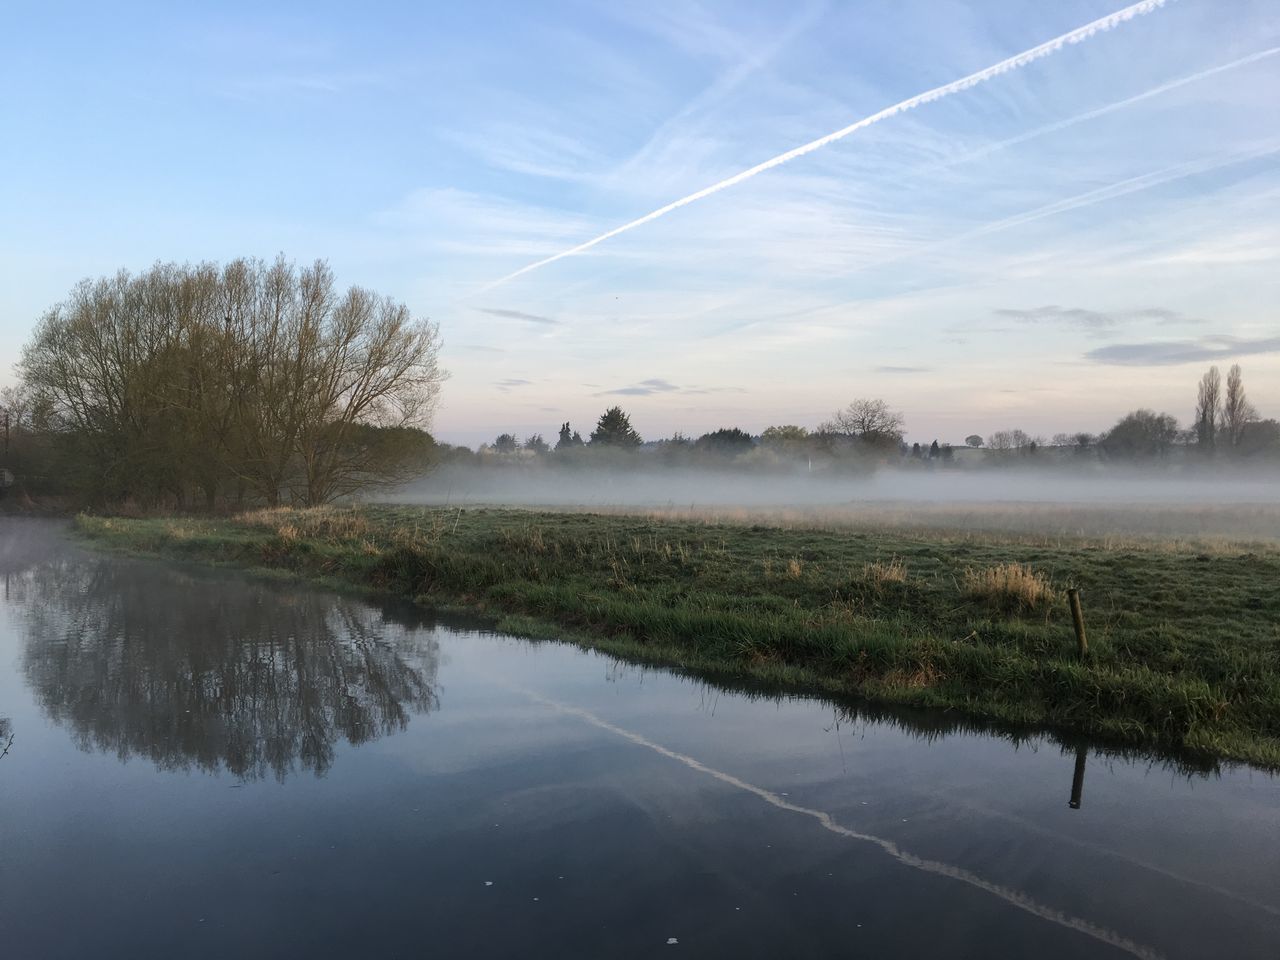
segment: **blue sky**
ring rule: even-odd
[[[240,255],[328,258],[340,279],[396,296],[441,324],[450,373],[434,432],[472,445],[505,430],[551,434],[567,418],[585,430],[604,407],[620,401],[647,438],[737,424],[754,432],[774,423],[814,424],[856,396],[882,396],[904,412],[913,439],[951,439],[1017,426],[1033,432],[1103,428],[1134,406],[1154,406],[1188,420],[1198,377],[1209,362],[1241,362],[1254,404],[1280,416],[1280,56],[1280,7],[1271,0],[1181,0],[979,86],[900,115],[591,249],[481,293],[487,283],[912,95],[959,78],[1124,6],[1101,0],[555,3],[16,3],[6,4],[0,49],[0,384],[39,315],[81,278],[168,260],[226,259]]]

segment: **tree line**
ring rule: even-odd
[[[882,399],[857,399],[812,429],[792,424],[770,426],[756,435],[737,427],[725,427],[691,438],[681,433],[646,444],[632,426],[629,415],[617,405],[604,412],[586,441],[566,421],[554,446],[535,433],[522,441],[513,433],[503,433],[473,454],[467,448],[454,448],[445,454],[455,459],[522,456],[576,458],[579,451],[617,451],[651,447],[669,461],[800,460],[854,463],[904,461],[955,462],[957,447],[942,441],[906,444],[904,416]],[[1241,368],[1233,364],[1224,382],[1216,365],[1200,379],[1192,424],[1184,430],[1174,415],[1143,408],[1128,413],[1102,434],[1083,432],[1034,435],[1017,428],[995,431],[986,437],[975,433],[964,438],[967,461],[980,452],[982,461],[997,464],[1047,455],[1119,462],[1164,460],[1176,451],[1199,460],[1242,461],[1280,458],[1280,422],[1262,418],[1246,395]]]
[[[442,379],[437,326],[413,316],[405,305],[355,285],[341,292],[323,260],[302,269],[280,257],[273,262],[242,258],[226,264],[158,264],[143,272],[83,281],[40,319],[17,367],[22,382],[0,398],[8,424],[11,469],[37,483],[95,502],[141,501],[186,506],[196,503],[323,503],[372,485],[398,482],[423,470],[435,446],[427,430]]]

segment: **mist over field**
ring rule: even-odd
[[[1265,470],[1182,474],[1163,469],[1119,468],[1084,472],[1052,469],[912,470],[889,467],[852,475],[804,472],[757,474],[728,469],[653,466],[558,468],[532,465],[507,468],[451,464],[378,498],[382,501],[452,507],[513,506],[701,516],[707,519],[884,527],[908,527],[1086,536],[1130,535],[1251,540],[1280,540],[1280,486]]]

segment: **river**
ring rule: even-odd
[[[1243,766],[1218,766],[970,725],[954,717],[728,689],[673,671],[640,668],[563,643],[525,641],[399,603],[365,601],[292,583],[84,551],[54,522],[0,519],[0,954],[11,960],[90,957],[921,957],[1268,957],[1280,953],[1280,778]]]

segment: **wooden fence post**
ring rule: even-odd
[[[1079,648],[1079,653],[1082,658],[1087,655],[1088,647],[1080,599],[1079,590],[1071,587],[1068,591],[1068,598]]]

